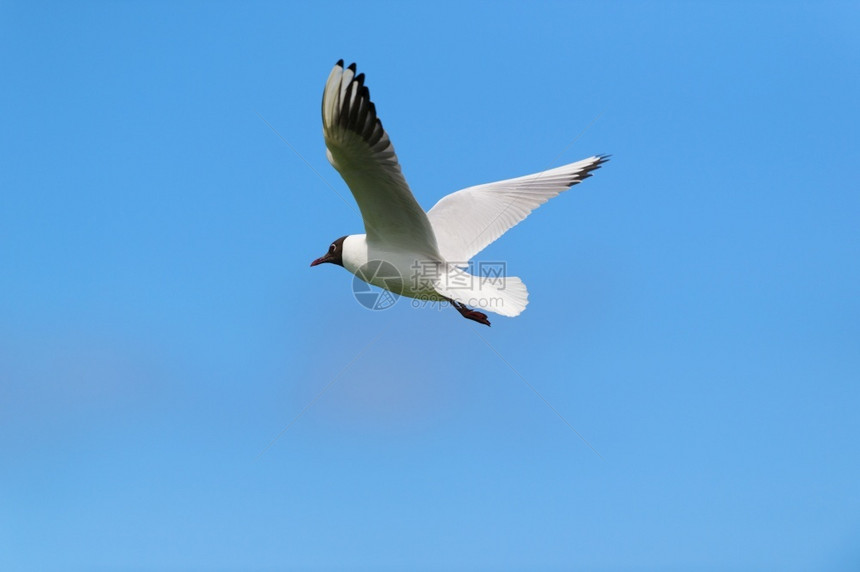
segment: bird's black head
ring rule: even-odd
[[[334,241],[330,246],[326,254],[323,256],[313,261],[310,265],[312,267],[324,263],[332,263],[338,265],[343,266],[343,245],[346,235]]]

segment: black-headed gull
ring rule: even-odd
[[[428,301],[449,302],[464,317],[489,326],[486,314],[469,308],[476,307],[511,317],[522,313],[528,302],[528,292],[521,279],[497,272],[485,275],[469,273],[469,261],[479,252],[529,215],[535,208],[588,177],[609,158],[599,155],[532,175],[466,188],[444,197],[426,213],[415,199],[402,173],[393,146],[378,117],[362,74],[356,74],[355,63],[345,68],[341,59],[331,71],[324,90],[322,105],[323,129],[328,159],[348,185],[360,209],[366,233],[341,237],[333,242],[325,255],[313,261],[310,266],[327,263],[340,265],[365,281],[401,295]]]

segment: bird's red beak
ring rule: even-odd
[[[318,258],[311,262],[310,266],[313,267],[315,266],[329,261],[327,255],[322,257]]]

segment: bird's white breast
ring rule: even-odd
[[[366,240],[366,235],[349,235],[344,239],[342,257],[344,267],[353,274],[356,274],[357,270],[368,261],[368,252]]]
[[[440,262],[405,250],[400,250],[380,245],[369,244],[365,235],[348,235],[343,243],[342,259],[344,268],[369,283],[405,296],[434,300],[444,299],[433,289],[433,281],[439,277]]]

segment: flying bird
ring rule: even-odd
[[[339,265],[369,283],[400,295],[427,301],[448,302],[465,318],[490,326],[487,315],[476,308],[511,317],[519,315],[528,304],[528,292],[521,279],[498,272],[471,274],[469,261],[508,230],[524,219],[537,207],[586,178],[608,160],[607,155],[595,155],[580,161],[527,176],[470,187],[445,196],[427,212],[417,203],[403,175],[392,144],[378,117],[363,74],[356,74],[356,63],[345,68],[341,59],[334,66],[325,85],[322,102],[323,132],[329,161],[348,185],[360,209],[366,233],[343,236],[332,242],[325,255],[313,261],[311,266],[327,263]]]

